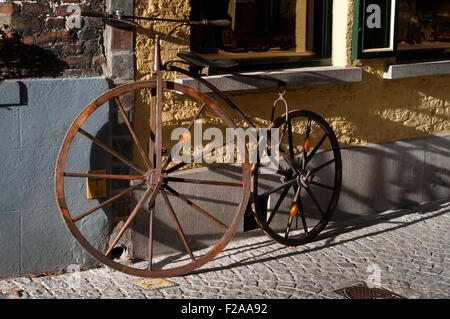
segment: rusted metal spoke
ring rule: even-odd
[[[324,216],[325,215],[322,209],[321,208],[319,203],[312,191],[308,188],[305,188],[305,189],[312,200],[318,209],[321,214],[321,216]]]
[[[153,247],[153,226],[154,216],[155,212],[153,207],[150,207],[149,212],[149,226],[148,245],[148,270],[152,270]]]
[[[146,180],[146,176],[140,175],[118,175],[108,174],[88,173],[82,173],[64,172],[64,176],[69,177],[85,177],[89,178],[106,179],[128,180]]]
[[[152,168],[153,169],[154,168],[148,157],[145,152],[143,147],[138,138],[132,127],[130,122],[120,101],[118,98],[115,98],[115,101],[118,107],[132,137],[138,149],[138,150],[142,157],[148,169]]]
[[[168,181],[185,183],[202,184],[209,185],[228,186],[234,187],[238,187],[242,188],[243,187],[243,183],[235,183],[218,181],[206,180],[194,179],[184,178],[168,177],[167,180]]]
[[[184,202],[208,218],[219,226],[228,231],[229,227],[224,224],[198,206],[181,194],[180,194],[169,186],[165,185],[164,187],[170,192],[174,195],[176,196]]]
[[[87,211],[73,219],[73,222],[76,222],[96,211],[101,208],[111,203],[127,194],[131,193],[132,192],[146,183],[142,182],[125,190],[95,207]]]
[[[109,153],[129,166],[140,172],[144,174],[146,171],[137,165],[130,161],[120,154],[99,140],[84,130],[80,128],[79,127],[78,131],[99,146]]]
[[[186,129],[186,132],[189,132],[192,127],[194,124],[194,123],[198,118],[204,109],[206,105],[204,102],[191,121]],[[165,161],[162,166],[162,170],[165,170],[172,160],[172,157],[170,153],[168,157]],[[176,145],[181,145],[179,144],[178,144]]]
[[[290,189],[290,186],[289,188],[285,188],[280,195],[280,196],[277,201],[277,202],[272,210],[271,215],[270,214],[268,221],[267,219],[267,223],[269,226],[271,222],[278,210],[283,201]]]
[[[183,242],[183,243],[191,258],[194,262],[196,260],[189,245],[185,236],[183,232],[180,224],[177,218],[172,205],[171,204],[167,195],[164,189],[163,190],[162,188],[161,193],[164,199],[169,212],[176,226],[178,232]]]
[[[109,247],[104,256],[108,256],[122,236],[139,211],[139,210],[142,206],[149,195],[152,193],[151,198],[149,202],[154,202],[155,199],[161,185],[159,182],[154,189],[150,188],[148,188],[144,194],[135,207],[125,223],[120,230],[118,234]]]
[[[335,189],[336,188],[320,183],[315,181],[311,181],[310,183],[317,186],[334,191]]]
[[[182,162],[177,164],[166,170],[164,170],[164,173],[169,174],[191,163],[195,163],[197,160],[202,158],[203,157],[207,156],[213,152],[214,150],[222,148],[229,144],[234,142],[234,137],[231,141],[231,139],[224,142],[222,146],[216,148],[214,145],[210,144],[210,147],[203,151],[202,153],[195,156],[191,158],[191,162],[189,163]]]
[[[326,132],[322,137],[320,141],[318,143],[306,158],[306,160],[305,167],[312,158],[324,142],[328,136],[328,135]]]
[[[194,123],[198,118],[203,111],[206,105],[206,103],[203,103],[202,105],[197,112],[191,121],[187,129],[189,131],[192,127]]]
[[[313,174],[319,171],[329,165],[335,162],[335,159],[331,159],[333,160],[330,160],[315,168],[311,170],[311,174]]]

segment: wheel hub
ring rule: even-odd
[[[307,171],[307,174],[305,176],[301,175],[300,174],[297,178],[297,182],[299,186],[301,185],[305,187],[305,188],[309,188],[309,186],[313,178],[313,175],[311,175],[311,171]]]
[[[146,178],[146,185],[150,187],[154,187],[155,186],[161,181],[162,185],[167,184],[167,180],[168,178],[167,174],[158,174],[154,171],[156,170],[150,170],[145,174]]]
[[[302,186],[306,188],[309,188],[309,186],[314,177],[311,173],[311,171],[307,171],[307,173],[305,176],[301,175],[297,175],[293,177],[292,176],[290,173],[288,176],[282,176],[280,179],[281,183],[285,183],[294,179],[296,179],[296,182],[298,186]]]

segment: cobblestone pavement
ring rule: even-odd
[[[147,290],[132,282],[143,278],[132,277],[104,267],[59,275],[34,277],[30,276],[0,280],[0,298],[209,298],[344,298],[334,290],[360,282],[374,282],[378,277],[380,286],[407,298],[450,298],[450,258],[449,254],[450,236],[450,200],[429,203],[400,210],[387,211],[374,217],[366,217],[344,223],[334,224],[332,228],[320,235],[317,241],[297,248],[288,248],[273,242],[263,235],[243,240],[236,238],[213,260],[191,274],[167,279],[176,285],[155,290]]]

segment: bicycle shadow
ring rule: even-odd
[[[33,44],[22,43],[20,38],[14,38],[14,39],[0,42],[0,80],[41,77],[57,77],[62,75],[64,70],[69,67],[66,62],[58,58],[52,51]]]
[[[366,217],[360,218],[357,222],[349,220],[335,225],[318,235],[311,243],[316,243],[321,241],[325,241],[323,245],[319,245],[312,247],[307,247],[312,244],[307,244],[306,248],[298,247],[294,251],[290,251],[284,254],[278,254],[275,256],[267,256],[267,252],[262,253],[236,261],[240,257],[235,257],[235,262],[229,265],[197,269],[189,274],[200,274],[215,271],[220,271],[245,266],[250,266],[257,263],[274,261],[283,258],[306,254],[326,248],[334,247],[365,238],[391,232],[406,227],[443,215],[450,212],[450,203],[446,200],[436,202],[428,203],[394,211],[389,211],[379,215],[379,217],[370,219]],[[249,251],[254,251],[264,247],[273,245],[274,249],[270,254],[287,248],[276,243],[267,238],[266,240],[252,244],[225,248],[219,256],[213,260],[225,258],[234,253],[233,250],[238,250],[239,254]],[[377,230],[370,233],[358,234],[351,238],[336,240],[341,235],[346,234],[383,223],[388,223],[396,226],[381,230]],[[428,214],[436,210],[440,211],[430,215],[410,221],[394,221],[398,219],[413,213]]]

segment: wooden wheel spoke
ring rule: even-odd
[[[124,156],[120,154],[93,136],[84,130],[80,128],[78,130],[81,134],[85,136],[99,146],[109,153],[129,166],[140,172],[144,174],[146,171],[140,167],[124,157]]]
[[[267,197],[271,194],[276,192],[282,189],[284,189],[293,185],[296,183],[296,179],[294,177],[293,179],[285,183],[270,190],[262,194],[258,195],[258,197]]]
[[[96,211],[101,208],[117,200],[125,195],[130,193],[137,189],[145,184],[145,182],[142,182],[125,190],[111,198],[91,209],[87,211],[73,219],[73,222],[76,222]]]
[[[208,180],[194,179],[184,178],[168,177],[167,180],[168,181],[184,183],[202,184],[207,185],[228,186],[234,187],[238,187],[242,188],[244,184],[240,183],[235,183],[218,181]]]
[[[321,216],[324,216],[325,215],[322,209],[321,208],[319,203],[312,191],[308,188],[305,188],[305,189],[310,197],[321,214]]]
[[[308,233],[308,229],[304,212],[302,201],[300,195],[298,198],[297,204],[298,203],[299,212],[298,213],[300,214],[304,230],[306,236]]]
[[[157,184],[155,188],[154,189],[150,188],[148,188],[139,201],[135,207],[125,223],[120,230],[118,234],[109,247],[104,256],[108,256],[117,243],[120,239],[135,217],[144,203],[148,196],[151,194],[151,197],[149,201],[149,205],[150,207],[152,202],[153,203],[155,199],[161,185],[162,184]]]
[[[274,173],[276,174],[286,176],[287,176],[293,171],[291,171],[287,169],[280,168]]]
[[[268,156],[269,161],[274,165],[273,167],[278,167],[277,171],[276,171],[270,174],[276,174],[286,176],[289,174],[288,170],[283,168],[280,164],[279,159],[277,160],[276,161],[275,156],[272,155],[271,149],[268,149],[267,158]],[[263,162],[260,162],[258,168],[258,170],[267,165],[267,162],[261,163]],[[271,170],[270,167],[272,167],[270,164],[269,166],[269,170]]]
[[[309,117],[308,119],[306,131],[305,139],[303,147],[302,158],[301,166],[304,171],[307,163],[307,152],[306,145],[307,141],[309,144],[309,140],[311,128],[311,118]]]
[[[120,101],[116,96],[115,101],[125,122],[128,129],[134,141],[141,156],[146,164],[146,165],[148,169],[152,169],[154,168],[145,152],[143,147],[138,138],[132,127],[130,122]]]
[[[89,178],[106,179],[128,180],[146,180],[146,176],[140,175],[119,175],[109,174],[89,173],[80,173],[68,172],[64,172],[64,176],[69,177],[85,177]]]
[[[208,218],[219,226],[228,231],[229,227],[224,224],[214,217],[198,206],[181,194],[180,194],[169,186],[165,185],[164,187],[170,192],[188,205],[196,210]]]
[[[168,197],[164,189],[162,189],[161,192],[169,212],[176,226],[178,232],[181,238],[186,249],[190,256],[192,261],[196,260],[188,243],[184,233],[174,211],[173,207],[170,202]]]
[[[291,213],[290,212],[289,217],[285,232],[285,238],[288,238],[291,226],[293,219],[294,215],[293,217]],[[297,187],[295,191],[295,194],[292,202],[294,206],[294,204],[298,204],[298,200],[300,197],[301,187]]]
[[[328,136],[328,135],[326,132],[322,137],[320,141],[318,143],[306,158],[305,165],[305,167],[308,163],[316,153],[321,146],[324,142]]]
[[[292,125],[291,120],[290,119],[287,124],[288,130],[288,134],[289,152],[291,157],[295,160],[293,145]]]
[[[311,170],[311,174],[313,174],[317,172],[326,167],[335,162],[335,159],[331,159],[333,160],[330,160]]]
[[[286,227],[285,234],[285,236],[283,237],[288,238],[292,222],[293,219],[294,218],[289,215],[288,223]]]
[[[302,173],[306,174],[306,173],[302,168],[298,166],[295,161],[295,158],[291,157],[291,155],[286,153],[286,151],[282,148],[281,144],[279,147],[279,151],[281,155],[286,162],[286,163],[292,171],[292,172],[302,175]]]
[[[323,188],[328,189],[332,191],[336,190],[335,189],[334,187],[323,184],[315,181],[311,181],[311,183],[310,184],[318,186]]]
[[[288,188],[284,188],[273,209],[272,210],[271,214],[268,219],[267,222],[268,225],[271,225],[270,224],[278,210],[283,201],[290,189],[290,187]]]

